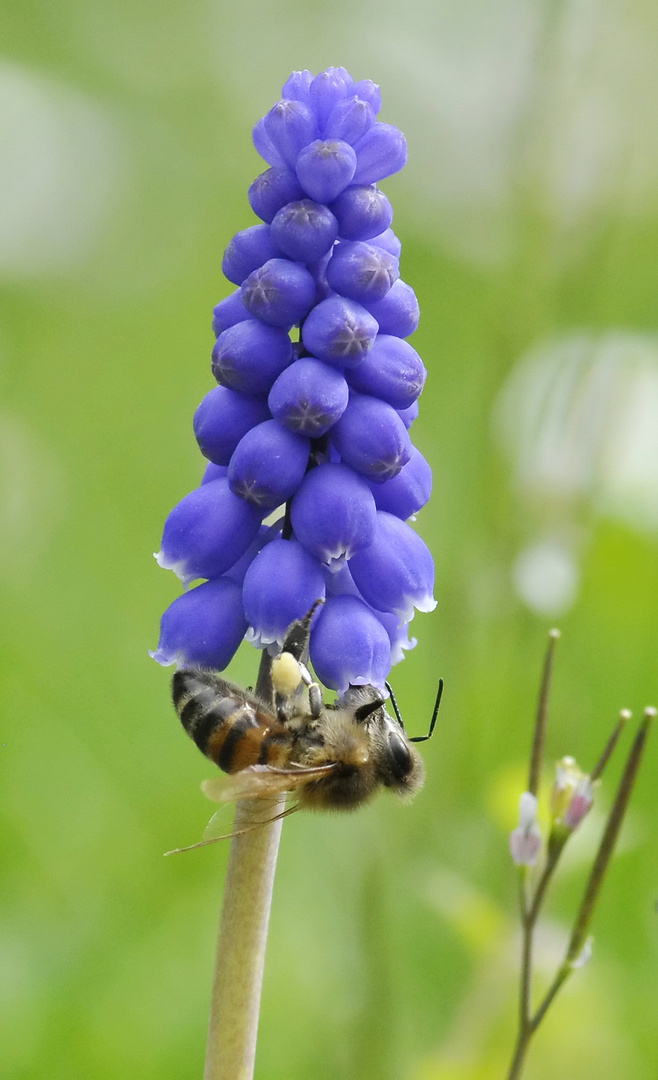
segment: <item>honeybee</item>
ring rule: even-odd
[[[173,679],[173,702],[185,730],[204,754],[230,776],[217,789],[215,781],[207,781],[204,790],[217,801],[270,797],[295,791],[298,805],[291,809],[353,810],[367,802],[381,787],[389,788],[405,801],[417,794],[424,782],[423,761],[413,743],[427,740],[432,734],[441,697],[442,681],[428,735],[412,738],[407,735],[394,697],[395,720],[387,713],[381,692],[371,685],[351,686],[338,705],[325,705],[319,686],[313,682],[305,665],[314,606],[304,619],[293,623],[285,637],[281,653],[273,659],[264,653],[257,693],[241,688],[209,670],[190,668],[177,671]],[[205,790],[212,785],[215,793]]]

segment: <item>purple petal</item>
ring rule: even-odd
[[[288,328],[299,323],[309,311],[315,299],[316,285],[312,275],[303,267],[286,259],[276,258],[270,260],[250,275],[243,283],[242,288],[244,305],[254,317],[274,327]]]
[[[225,276],[236,285],[241,285],[250,274],[269,260],[275,258],[281,254],[272,239],[269,224],[259,224],[236,233],[225,250],[222,263],[222,270]]]
[[[247,624],[242,605],[242,590],[240,585],[224,577],[207,582],[183,594],[172,603],[162,616],[158,649],[150,654],[160,665],[197,666],[221,671],[229,664],[246,632]]]
[[[391,667],[391,653],[389,639],[385,629],[365,603],[354,596],[337,596],[327,600],[319,615],[311,632],[310,653],[314,669],[323,684],[343,694],[352,685],[371,684],[382,689]]]
[[[437,605],[433,597],[434,571],[432,556],[424,542],[413,529],[393,515],[378,510],[378,524],[374,539],[370,546],[357,553],[350,561],[350,572],[362,596],[374,609],[392,612],[405,622],[413,618],[414,608],[423,611],[432,611]]]
[[[407,342],[397,337],[379,333],[370,351],[359,366],[348,373],[348,380],[351,387],[364,394],[368,394],[386,401],[396,409],[405,409],[412,405],[421,393],[425,383],[427,372],[416,350]]]
[[[373,185],[348,186],[331,205],[331,210],[337,220],[341,238],[351,240],[368,240],[381,234],[390,226],[393,216],[392,207],[387,197]]]
[[[405,165],[407,158],[407,147],[405,137],[399,129],[392,125],[378,122],[369,129],[355,145],[357,164],[353,179],[353,184],[367,184],[374,183],[399,171]]]
[[[244,306],[242,299],[242,289],[238,289],[218,303],[213,310],[213,330],[216,337],[225,330],[238,323],[252,318]]]
[[[402,280],[398,279],[383,299],[376,303],[367,304],[368,309],[378,322],[380,333],[405,338],[414,333],[419,324],[420,310],[414,290]]]
[[[381,483],[397,475],[411,456],[411,441],[403,422],[394,408],[385,402],[373,397],[353,393],[345,411],[331,430],[330,438],[344,462],[369,479]]]
[[[217,465],[212,462],[208,462],[203,474],[201,482],[202,485],[212,482],[214,480],[226,477],[228,470],[227,466],[221,466]]]
[[[247,636],[248,640],[260,647],[276,642],[281,643],[290,624],[305,615],[316,600],[324,598],[325,588],[323,576],[318,562],[296,541],[279,538],[271,541],[254,559],[245,575],[243,591],[244,608],[249,625]]]
[[[249,189],[248,194],[249,202],[254,213],[264,221],[270,223],[278,211],[287,204],[303,197],[303,192],[295,173],[286,167],[268,169],[254,180]]]
[[[398,261],[386,251],[361,241],[346,241],[339,242],[335,247],[326,270],[326,276],[329,286],[337,293],[364,305],[376,302],[384,298],[399,276]]]
[[[218,382],[236,391],[248,394],[263,394],[268,393],[274,381],[293,359],[292,347],[288,334],[283,328],[265,325],[256,319],[250,318],[233,325],[219,335],[212,352],[212,373]]]
[[[381,94],[379,85],[374,83],[372,80],[367,79],[354,83],[351,89],[351,93],[356,95],[362,100],[368,102],[376,116],[381,108]]]
[[[302,336],[304,344],[311,354],[325,361],[347,367],[356,366],[371,348],[376,336],[378,327],[376,321],[361,305],[342,297],[334,296],[322,301],[313,308],[304,323],[302,330]]]
[[[221,478],[202,485],[185,496],[169,514],[164,527],[161,550],[155,557],[161,567],[173,570],[182,581],[187,582],[200,578],[217,578],[236,563],[258,533],[262,515],[256,508],[234,494],[230,489],[227,479]]]
[[[412,405],[405,409],[397,410],[400,417],[403,422],[405,427],[409,430],[419,415],[419,405],[417,399]]]
[[[296,159],[295,168],[300,184],[309,197],[321,203],[330,203],[351,183],[356,169],[357,159],[354,149],[346,142],[339,140],[316,140],[303,148]]]
[[[382,248],[399,260],[401,251],[401,242],[390,227],[380,234],[371,238],[368,243]]]
[[[308,463],[310,448],[309,440],[290,431],[275,420],[268,420],[247,432],[236,447],[229,464],[228,478],[231,489],[235,494],[261,508],[273,509],[285,502],[296,491],[303,477]]]
[[[351,96],[337,103],[328,118],[324,132],[324,137],[328,139],[338,139],[353,145],[375,124],[375,115],[369,103],[355,96]]]
[[[338,222],[327,206],[308,199],[301,200],[289,203],[277,212],[272,222],[272,237],[281,251],[290,259],[307,263],[317,263],[331,248],[338,235]]]
[[[432,490],[432,472],[429,464],[417,448],[412,447],[411,456],[398,475],[382,484],[370,482],[377,509],[391,513],[402,520],[406,520],[416,514],[428,501]]]
[[[310,70],[304,69],[302,70],[294,71],[283,86],[281,97],[284,99],[300,101],[307,105],[310,105],[310,87],[314,77]]]
[[[340,417],[348,404],[349,392],[345,378],[339,370],[312,357],[305,357],[297,360],[282,373],[273,385],[268,398],[268,404],[273,417],[293,432],[316,438],[326,433]]]
[[[265,125],[265,118],[261,118],[254,127],[252,133],[253,142],[256,149],[260,155],[270,166],[278,168],[285,167],[285,161],[273,142],[266,130]]]
[[[223,386],[217,386],[207,394],[195,412],[194,421],[194,433],[202,453],[217,465],[228,465],[234,450],[247,431],[270,418],[270,412],[264,399],[250,395],[241,394]]]
[[[300,151],[318,136],[317,124],[314,114],[308,106],[299,101],[282,99],[278,102],[264,118],[264,129],[282,161],[276,164],[284,163],[294,167]]]
[[[315,113],[319,131],[323,132],[328,118],[337,103],[345,97],[347,92],[346,80],[338,73],[338,69],[330,69],[316,76],[310,86],[310,103]]]
[[[291,518],[294,534],[304,547],[322,562],[330,565],[343,561],[371,543],[374,536],[377,517],[374,499],[366,481],[346,465],[326,463],[319,466],[307,473],[292,501]]]

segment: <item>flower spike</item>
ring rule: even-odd
[[[429,549],[408,523],[430,498],[432,469],[413,445],[408,430],[416,416],[427,372],[417,351],[405,340],[418,326],[419,310],[414,290],[400,276],[401,243],[391,228],[393,208],[378,183],[405,166],[407,141],[397,128],[377,118],[382,105],[379,87],[370,80],[357,81],[341,66],[313,75],[308,69],[291,73],[279,100],[253,128],[253,143],[268,167],[250,184],[248,198],[256,219],[238,231],[225,248],[221,270],[235,289],[214,308],[211,371],[218,385],[207,393],[194,415],[194,434],[208,465],[198,488],[179,502],[167,519],[157,563],[177,573],[185,585],[206,581],[174,602],[162,618],[160,645],[151,655],[159,662],[224,669],[244,638],[270,655],[281,649],[288,625],[302,619],[314,601],[327,601],[307,628],[307,648],[320,680],[340,693],[366,682],[383,688],[391,668],[415,644],[408,627],[415,610],[432,611],[434,568]]]

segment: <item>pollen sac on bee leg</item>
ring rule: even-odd
[[[302,683],[302,671],[299,663],[291,653],[284,651],[272,659],[271,669],[272,681],[276,693],[289,698]]]

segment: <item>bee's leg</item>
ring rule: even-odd
[[[274,701],[274,689],[272,679],[272,657],[266,648],[262,650],[258,675],[256,685],[256,694],[263,702],[272,708]]]
[[[308,689],[309,697],[309,707],[311,715],[314,719],[320,716],[324,703],[322,693],[319,684],[314,681],[305,665],[300,662],[299,664],[303,682]]]
[[[318,606],[325,602],[318,598],[303,619],[293,622],[287,632],[282,647],[282,651],[290,652],[297,660],[304,663],[308,662],[311,621]]]

